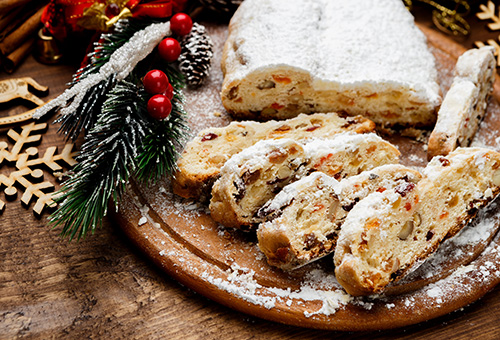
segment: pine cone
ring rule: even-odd
[[[188,86],[196,87],[201,85],[206,77],[209,75],[213,53],[213,44],[211,38],[206,33],[205,26],[194,22],[192,31],[180,42],[182,50],[179,60],[179,69],[184,75]]]
[[[244,0],[199,0],[199,1],[202,5],[211,9],[212,10],[223,13],[227,13],[232,14],[239,6],[243,1]]]

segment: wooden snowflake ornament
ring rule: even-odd
[[[494,22],[487,25],[489,29],[494,30],[492,31],[500,30],[500,17],[496,15],[495,14],[495,5],[492,1],[488,1],[487,5],[482,4],[480,5],[480,9],[482,12],[477,13],[476,16],[481,20],[488,20],[490,19]],[[499,13],[500,15],[500,10]]]
[[[20,200],[23,206],[28,207],[34,200],[33,212],[39,218],[46,207],[56,207],[54,192],[55,186],[52,182],[43,179],[45,172],[41,169],[47,169],[51,171],[53,175],[57,172],[61,172],[64,168],[57,162],[63,162],[66,166],[71,167],[76,164],[75,156],[78,154],[72,151],[74,146],[72,143],[66,144],[61,152],[57,154],[57,147],[53,146],[47,148],[43,156],[39,156],[38,148],[28,145],[37,144],[41,141],[41,135],[47,128],[47,123],[36,124],[33,122],[21,127],[20,134],[13,129],[8,130],[7,135],[13,143],[9,151],[9,143],[5,142],[0,142],[0,166],[14,165],[16,170],[9,173],[8,175],[0,174],[0,186],[5,188],[4,194],[7,201],[12,201],[16,199],[18,195],[18,189],[24,190]],[[0,211],[4,210],[6,205],[4,201],[0,200]]]
[[[481,12],[478,12],[476,15],[478,19],[483,20],[490,20],[494,22],[488,24],[487,26],[490,30],[495,31],[500,30],[500,8],[497,16],[495,13],[495,5],[493,1],[488,1],[487,5],[481,4],[480,7]],[[492,46],[495,50],[494,54],[497,59],[497,67],[500,67],[500,46],[498,42],[493,39],[489,39],[485,43],[481,41],[474,41],[475,46],[479,48],[485,46],[486,44]],[[500,40],[500,35],[497,39]]]

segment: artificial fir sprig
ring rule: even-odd
[[[78,158],[78,163],[75,167],[71,176],[62,186],[60,195],[57,199],[60,205],[50,218],[53,227],[63,226],[61,234],[72,239],[76,236],[79,239],[89,231],[93,232],[102,222],[102,217],[106,215],[108,202],[111,197],[116,201],[130,176],[130,170],[135,167],[137,151],[141,146],[144,138],[149,131],[147,121],[143,117],[147,115],[143,97],[146,95],[145,91],[137,89],[136,85],[130,82],[122,81],[111,90],[108,97],[103,106],[102,113],[97,120],[96,125],[89,131]]]
[[[108,79],[103,80],[96,85],[90,88],[86,91],[85,96],[77,110],[74,110],[58,117],[55,122],[60,124],[58,132],[64,133],[69,140],[76,141],[76,140],[82,131],[89,131],[94,125],[100,112],[106,98],[107,93],[116,85],[116,78],[113,73]]]
[[[145,180],[169,173],[174,169],[177,156],[176,148],[186,136],[187,126],[185,122],[185,114],[182,104],[182,96],[180,92],[175,95],[173,110],[168,120],[157,122],[148,116],[146,105],[148,94],[133,82],[121,81],[111,90],[95,125],[87,135],[71,177],[64,183],[57,200],[60,205],[50,218],[51,225],[57,227],[63,225],[61,236],[80,239],[89,231],[93,233],[102,223],[102,219],[107,213],[107,204],[111,198],[117,204],[126,185],[132,175],[136,174],[139,179]]]
[[[87,57],[87,64],[75,73],[69,86],[74,86],[91,75],[99,72],[102,66],[109,62],[111,55],[128,42],[133,35],[151,24],[151,21],[122,19],[116,23],[113,33],[102,34],[100,40],[94,43],[94,50]],[[65,134],[67,138],[75,141],[82,131],[89,131],[94,125],[99,114],[107,93],[112,87],[116,85],[116,74],[111,74],[109,78],[101,80],[98,84],[87,89],[84,98],[76,109],[59,116],[55,123],[61,123],[59,131]]]
[[[143,20],[137,20],[121,19],[114,25],[112,33],[101,34],[99,41],[93,43],[94,50],[87,55],[88,63],[77,71],[73,76],[72,81],[69,85],[72,86],[84,79],[91,74],[99,72],[100,68],[110,60],[110,56],[118,49],[124,45],[137,32],[152,24],[154,22]]]
[[[81,131],[85,131],[85,139],[76,165],[69,177],[55,197],[60,206],[50,217],[50,224],[54,227],[62,227],[61,235],[71,239],[84,237],[88,232],[92,233],[100,226],[107,211],[110,200],[117,204],[126,185],[132,176],[141,181],[155,180],[175,169],[178,152],[187,136],[188,132],[182,89],[185,85],[183,77],[179,70],[152,52],[155,46],[171,33],[169,22],[146,25],[141,23],[119,26],[116,33],[104,35],[89,58],[90,64],[78,71],[70,88],[39,112],[39,117],[53,109],[60,111],[58,120],[61,124],[61,131],[74,140]],[[169,109],[159,117],[151,111],[165,108],[150,105],[154,96],[146,91],[151,89],[142,78],[153,67],[161,69],[170,87],[167,104]],[[161,94],[166,99],[167,94]]]
[[[108,204],[112,199],[116,206],[131,176],[143,182],[157,179],[161,176],[172,173],[175,168],[178,153],[189,134],[182,90],[186,86],[181,71],[170,64],[179,58],[181,48],[178,41],[168,35],[185,36],[192,29],[192,22],[188,15],[178,13],[171,18],[170,22],[120,21],[113,33],[102,35],[100,40],[94,46],[94,50],[88,57],[88,64],[77,72],[70,87],[58,97],[37,110],[34,115],[35,120],[54,110],[59,111],[57,122],[61,123],[60,131],[75,140],[81,132],[85,131],[85,140],[77,164],[59,192],[54,196],[60,206],[50,217],[50,224],[54,227],[62,227],[62,236],[79,239],[101,226],[103,217],[107,214]]]

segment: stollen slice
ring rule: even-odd
[[[411,183],[381,192],[372,193],[358,203],[348,214],[340,231],[334,258],[336,278],[350,295],[368,295],[382,292],[389,282],[399,279],[430,255],[439,245],[444,238],[453,236],[472,220],[479,209],[493,200],[500,191],[500,153],[482,148],[458,148],[447,156],[434,157],[424,170],[424,178],[416,184]]]
[[[231,156],[256,143],[261,140],[285,138],[300,140],[322,137],[328,138],[340,133],[350,132],[361,133],[374,132],[375,124],[369,120],[360,116],[356,117],[349,117],[335,113],[319,113],[310,115],[300,115],[295,118],[283,121],[271,121],[263,123],[252,121],[232,122],[224,127],[214,127],[205,129],[199,132],[197,136],[187,144],[177,164],[178,169],[174,174],[172,181],[173,192],[181,197],[190,198],[210,197],[210,192],[213,184],[219,174],[220,169]]]
[[[321,171],[337,179],[348,177],[384,164],[395,163],[399,161],[400,152],[393,145],[374,134],[339,134],[330,139],[317,139],[309,141],[302,146],[297,142],[287,139],[262,141],[234,156],[222,167],[219,178],[213,186],[210,204],[211,215],[214,220],[228,227],[251,229],[256,228],[258,223],[263,222],[263,217],[258,215],[258,211],[267,201],[271,199],[285,186],[314,171]]]
[[[356,203],[372,192],[381,192],[407,182],[416,183],[422,178],[419,172],[398,164],[388,164],[363,172],[358,175],[347,178],[339,182],[333,178],[321,172],[315,172],[287,186],[272,200],[267,203],[259,210],[258,215],[264,217],[266,221],[260,224],[257,232],[259,249],[266,255],[269,264],[286,270],[295,269],[330,254],[334,251],[339,231],[346,216]]]

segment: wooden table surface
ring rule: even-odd
[[[18,200],[6,201],[2,193],[0,198],[7,202],[5,211],[0,216],[0,339],[29,338],[81,338],[168,339],[334,339],[427,339],[431,337],[438,339],[498,339],[500,331],[500,287],[496,288],[474,304],[441,318],[402,329],[370,333],[326,332],[287,326],[244,315],[211,301],[181,285],[153,265],[125,236],[118,226],[108,219],[104,220],[103,228],[80,242],[69,242],[59,237],[58,231],[47,226],[47,212],[38,220],[29,208],[24,208]],[[63,91],[75,69],[75,65],[46,66],[38,63],[30,56],[12,76],[0,72],[0,80],[29,76],[50,87],[50,94],[42,99],[53,98]],[[486,31],[486,22],[479,22],[471,16],[472,34],[467,40],[458,41],[470,49],[474,40],[497,39],[498,33]],[[42,137],[42,142],[38,147],[41,153],[49,146],[65,144],[64,138],[57,134],[57,125],[52,125]],[[3,117],[10,112],[21,112],[26,109],[16,101],[13,105],[0,105],[0,112]],[[1,164],[0,173],[7,175],[15,169],[9,164]],[[418,15],[419,21],[429,25],[428,10]],[[7,140],[4,129],[0,129],[0,140]],[[45,179],[55,181],[47,173]]]

